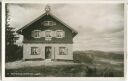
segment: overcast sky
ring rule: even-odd
[[[49,4],[51,8],[51,13],[53,14],[66,23],[73,28],[78,31],[78,35],[74,38],[74,42],[73,49],[76,50],[94,50],[113,51],[123,51],[123,42],[124,34],[123,36],[124,30],[124,18],[123,14],[124,14],[123,6],[122,4],[112,3],[114,4],[106,3],[108,4],[104,3],[100,4],[96,3],[90,4],[92,3],[80,4],[81,3],[77,4],[73,3],[71,4]],[[17,29],[18,29],[29,23],[29,22],[33,20],[45,12],[44,9],[46,5],[47,4],[9,4],[10,16],[11,20],[10,22],[11,26]],[[21,42],[21,41],[22,40],[18,41]]]

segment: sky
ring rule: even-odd
[[[61,20],[77,31],[78,31],[78,35],[73,39],[74,43],[73,46],[73,50],[92,50],[111,51],[123,51],[124,44],[123,46],[124,40],[124,15],[123,4],[115,3],[73,3],[65,3],[67,4],[61,3],[57,3],[59,4],[49,4],[49,5],[51,8],[51,13],[58,17]],[[23,26],[27,24],[41,15],[45,12],[44,9],[47,4],[21,4],[11,3],[13,4],[9,4],[8,7],[10,12],[9,14],[11,19],[10,21],[10,25],[15,28],[18,29],[22,28]],[[18,40],[17,43],[21,43],[22,42],[22,38]]]

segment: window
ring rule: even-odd
[[[48,38],[52,38],[52,31],[50,30],[46,30],[45,33],[45,37]]]
[[[67,47],[59,47],[59,54],[62,55],[67,55],[68,49],[65,48]]]
[[[33,31],[32,32],[32,37],[36,38],[40,38],[40,34],[41,30],[35,30]]]
[[[56,33],[56,38],[63,38],[65,34],[63,30],[57,30]]]
[[[31,55],[39,55],[40,53],[40,51],[38,47],[31,47]]]
[[[44,21],[43,24],[45,26],[51,26],[56,25],[56,23],[52,21]]]

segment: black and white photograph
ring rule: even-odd
[[[1,39],[2,41],[1,32],[1,22],[2,24],[1,20],[2,16],[1,18],[1,7],[2,9],[1,4],[1,0],[0,3],[0,79],[1,81],[1,76],[2,74],[1,69],[2,71],[1,64],[2,66],[1,62],[1,58],[2,60],[1,55],[2,55],[1,52]]]
[[[124,77],[124,3],[47,3],[5,3],[5,14],[6,18],[5,29],[5,69],[5,77]]]

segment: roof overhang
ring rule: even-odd
[[[29,23],[25,25],[25,26],[18,30],[17,29],[17,33],[22,34],[22,31],[28,27],[32,24],[34,23],[46,15],[50,15],[51,16],[55,19],[57,20],[64,25],[69,29],[72,31],[73,35],[73,37],[77,35],[78,33],[78,32],[65,23],[63,22],[54,15],[49,12],[50,13],[46,13],[46,11],[44,14],[35,19]]]

